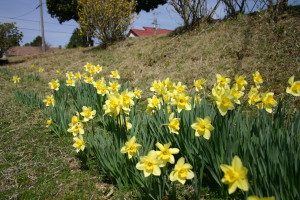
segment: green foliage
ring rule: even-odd
[[[23,36],[22,32],[19,32],[19,31],[15,25],[15,23],[0,23],[0,39],[1,37],[0,44],[0,59],[6,50],[13,46],[19,46],[20,41],[21,41]]]
[[[44,108],[44,102],[43,104],[42,100],[35,91],[29,90],[16,90],[15,92],[14,90],[14,95],[17,102],[21,104],[27,105],[31,107],[42,108]]]
[[[81,34],[80,31],[81,30],[77,28],[75,29],[74,30],[67,46],[67,48],[73,48],[84,47],[88,46],[88,43],[92,43],[94,41],[88,41],[88,39],[91,40],[90,37],[86,37],[86,36]]]
[[[40,81],[40,76],[38,74],[34,73],[35,74],[29,74],[27,77],[27,78],[32,80],[35,81]]]

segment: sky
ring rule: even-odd
[[[16,22],[16,25],[23,34],[21,45],[32,42],[38,35],[41,35],[40,20],[40,10],[39,6],[40,2],[39,0],[0,0],[0,22],[5,23]],[[56,18],[51,18],[47,11],[46,0],[42,0],[43,4],[43,12],[45,36],[45,41],[53,47],[58,47],[60,44],[63,48],[67,45],[74,29],[78,26],[77,22],[73,20],[60,24]],[[131,28],[142,29],[143,26],[153,27],[154,12],[155,14],[160,28],[169,29],[174,29],[184,24],[179,16],[170,5],[166,4],[159,7],[153,11],[147,13],[143,11],[137,16],[136,16]],[[215,18],[224,16],[222,6],[216,12]],[[209,9],[216,0],[208,0],[208,7]],[[290,0],[290,4],[299,4],[300,0]]]

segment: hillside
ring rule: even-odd
[[[6,68],[15,69],[25,68],[32,65],[43,67],[47,73],[44,74],[49,80],[55,76],[55,70],[59,69],[63,72],[72,71],[83,71],[83,66],[88,62],[95,64],[99,64],[104,66],[104,72],[108,73],[112,70],[119,69],[123,80],[131,81],[134,86],[138,86],[145,90],[154,79],[162,79],[169,77],[175,81],[181,81],[191,86],[194,79],[201,78],[206,78],[210,80],[215,78],[215,73],[225,74],[230,76],[236,73],[245,74],[251,79],[250,75],[257,69],[261,72],[267,84],[276,85],[275,89],[284,85],[277,83],[286,83],[289,77],[293,74],[298,78],[300,74],[299,60],[300,50],[299,42],[300,40],[300,19],[299,9],[294,9],[292,12],[282,15],[277,23],[270,22],[261,14],[257,14],[253,16],[242,16],[235,20],[217,21],[212,24],[206,24],[193,31],[173,36],[158,36],[139,38],[129,38],[124,41],[115,44],[104,50],[96,48],[92,49],[80,49],[64,50],[54,53],[48,53],[44,55],[30,57],[12,58],[12,62],[22,62],[10,65]]]
[[[113,70],[119,70],[122,81],[129,81],[132,87],[137,87],[143,90],[142,96],[144,101],[150,94],[149,89],[153,80],[169,78],[174,81],[180,81],[192,88],[194,79],[204,78],[208,80],[208,88],[214,82],[216,73],[229,75],[232,79],[236,73],[247,76],[247,81],[253,85],[252,74],[258,69],[264,78],[263,90],[274,91],[276,100],[280,99],[280,95],[285,91],[289,77],[295,74],[295,80],[300,80],[300,8],[296,7],[280,16],[278,23],[270,22],[262,13],[240,16],[236,20],[230,19],[202,25],[193,31],[175,35],[167,35],[139,38],[130,38],[112,45],[105,49],[98,48],[64,49],[39,55],[30,56],[10,57],[8,65],[0,66],[0,195],[0,199],[134,199],[135,191],[129,188],[118,190],[106,176],[99,173],[93,156],[88,162],[89,167],[81,165],[77,154],[72,146],[73,142],[71,137],[57,137],[47,129],[45,123],[47,107],[37,105],[51,92],[48,83],[54,79],[65,80],[65,73],[69,71],[76,72],[84,72],[83,66],[87,63],[99,64],[103,66],[103,76],[107,76]],[[16,100],[19,94],[27,94],[40,102],[29,102],[27,106]],[[202,199],[220,200],[225,198],[216,193],[209,191],[209,194]],[[14,84],[11,77],[15,75],[21,76],[20,84]],[[187,199],[190,189],[180,191],[184,196],[177,199]],[[299,99],[291,97],[296,106],[300,103]],[[43,68],[44,72],[39,72],[38,68]],[[61,70],[61,74],[56,74],[57,70]],[[238,196],[230,197],[226,199],[238,198]]]

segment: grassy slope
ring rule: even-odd
[[[259,70],[263,76],[267,86],[277,94],[284,92],[289,77],[294,74],[299,81],[300,76],[300,67],[299,63],[300,47],[300,18],[299,10],[293,10],[293,14],[284,14],[278,23],[270,23],[261,15],[251,16],[243,16],[235,20],[229,20],[207,25],[203,25],[194,31],[175,36],[157,36],[145,38],[128,39],[113,45],[106,50],[88,49],[62,50],[58,52],[35,56],[27,56],[10,59],[11,65],[1,66],[0,81],[0,199],[16,198],[21,199],[93,199],[104,198],[112,190],[102,183],[100,178],[95,178],[96,172],[88,170],[81,170],[73,149],[71,138],[57,138],[48,134],[44,126],[45,119],[40,110],[19,105],[15,101],[13,94],[15,87],[11,81],[12,74],[22,76],[22,84],[18,85],[19,89],[33,89],[43,95],[49,92],[47,83],[58,76],[54,73],[58,69],[63,72],[58,78],[64,79],[64,71],[83,71],[83,65],[89,62],[105,66],[103,71],[106,75],[112,70],[119,69],[122,79],[144,90],[144,95],[147,95],[151,82],[156,79],[162,79],[169,77],[175,81],[181,81],[192,87],[193,79],[205,78],[212,82],[215,78],[215,72],[230,75],[237,73],[247,75],[249,81],[254,70]],[[39,81],[32,80],[27,76],[34,72],[38,73]],[[42,67],[46,70],[41,73],[36,72],[38,67]],[[30,67],[33,63],[36,67],[34,69]]]

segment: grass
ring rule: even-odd
[[[42,111],[36,107],[23,105],[16,102],[14,95],[15,90],[23,91],[32,89],[42,97],[49,92],[47,83],[53,79],[64,79],[66,71],[83,71],[83,66],[88,62],[104,66],[104,75],[108,75],[113,70],[118,69],[123,80],[130,81],[131,86],[142,88],[144,100],[149,94],[150,83],[156,79],[164,79],[168,77],[175,81],[182,81],[191,87],[194,79],[203,78],[210,80],[214,79],[215,73],[231,75],[237,73],[246,75],[250,80],[252,72],[259,70],[265,79],[266,85],[277,94],[282,93],[287,85],[288,78],[293,74],[298,81],[300,77],[299,59],[300,47],[296,45],[300,40],[300,33],[299,12],[282,15],[278,23],[271,23],[262,15],[242,16],[237,20],[230,20],[203,25],[197,30],[174,36],[156,36],[144,38],[132,38],[115,44],[103,50],[97,48],[79,49],[68,49],[39,55],[8,58],[12,64],[0,67],[0,199],[123,199],[134,198],[136,192],[129,189],[117,190],[94,168],[83,169],[72,147],[72,139],[68,137],[57,138],[45,128],[45,120]],[[19,75],[22,83],[16,86],[11,82],[12,75]],[[204,199],[220,199],[217,194],[212,193]],[[94,160],[89,160],[88,166],[96,165]],[[38,73],[38,67],[43,67],[46,71]],[[63,72],[59,75],[55,74],[56,69]],[[30,67],[34,64],[35,68]]]

